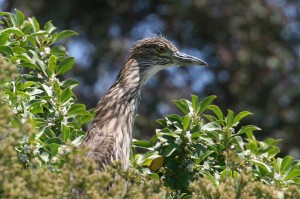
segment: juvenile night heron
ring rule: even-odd
[[[197,58],[180,52],[171,42],[164,38],[147,38],[137,42],[130,51],[126,60],[117,77],[116,81],[98,103],[96,110],[96,114],[90,128],[87,133],[82,145],[87,148],[87,157],[93,160],[99,165],[99,169],[102,169],[104,165],[112,164],[113,161],[120,161],[124,170],[128,168],[133,125],[136,113],[140,100],[141,91],[148,79],[164,68],[171,66],[207,65],[205,62]]]

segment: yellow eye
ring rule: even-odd
[[[157,46],[156,49],[157,52],[162,53],[166,52],[166,51],[165,47],[161,46]]]

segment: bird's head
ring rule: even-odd
[[[206,66],[207,63],[198,58],[182,53],[169,41],[162,37],[157,38],[147,38],[139,41],[134,45],[129,54],[126,63],[130,62],[130,60],[135,60],[136,64],[125,65],[123,69],[128,71],[132,71],[130,67],[138,68],[143,82],[145,82],[151,77],[159,71],[167,67],[172,66],[188,66],[197,65]]]

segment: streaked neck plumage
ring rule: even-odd
[[[124,150],[116,151],[115,156],[117,157],[112,157],[112,160],[116,160],[123,159],[128,161],[124,163],[125,169],[128,167],[131,141],[132,137],[132,130],[138,105],[140,101],[141,90],[149,78],[162,68],[157,66],[143,66],[139,65],[138,61],[134,59],[128,59],[125,64],[122,68],[118,76],[116,81],[102,98],[99,102],[96,110],[96,114],[94,119],[91,125],[97,125],[101,124],[101,126],[97,126],[100,131],[112,134],[116,141],[115,145],[117,149],[126,149]],[[154,70],[149,70],[150,67]]]

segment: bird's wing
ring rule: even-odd
[[[85,138],[81,146],[85,147],[87,150],[87,157],[91,159],[96,162],[99,166],[101,170],[105,164],[106,165],[111,164],[114,159],[114,150],[113,145],[114,147],[115,138],[111,135],[103,134],[100,129],[96,126],[94,126],[88,130]]]

